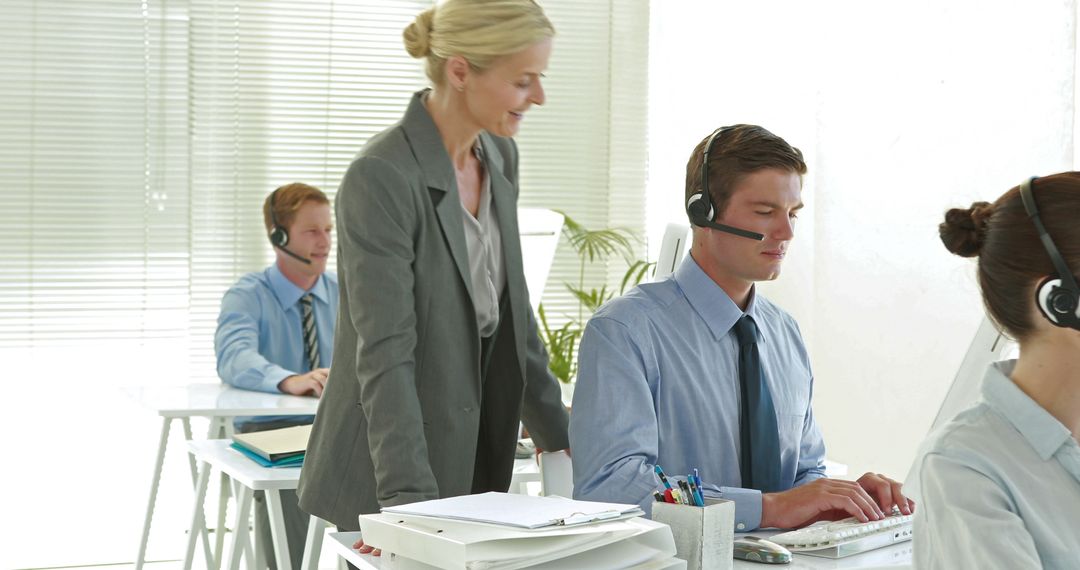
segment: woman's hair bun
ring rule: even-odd
[[[435,7],[431,7],[423,11],[417,15],[413,22],[406,27],[403,33],[404,41],[407,52],[414,58],[422,58],[426,56],[430,53],[430,36],[435,13]]]
[[[940,238],[947,249],[954,254],[964,257],[974,257],[980,253],[986,233],[987,224],[994,211],[994,206],[987,202],[980,201],[974,203],[967,209],[956,208],[948,210],[945,215],[945,221],[939,225]]]

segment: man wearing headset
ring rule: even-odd
[[[870,472],[856,482],[827,479],[824,472],[824,445],[810,405],[813,381],[807,352],[795,319],[755,291],[754,282],[776,279],[793,236],[806,166],[800,151],[760,126],[737,125],[719,129],[696,145],[688,164],[684,203],[694,228],[690,253],[669,279],[641,285],[601,308],[588,323],[580,345],[579,370],[570,424],[575,498],[639,504],[649,512],[656,489],[664,489],[657,467],[676,480],[698,471],[704,496],[735,501],[735,531],[743,532],[762,527],[795,528],[815,522],[853,516],[864,522],[880,519],[895,506],[908,515],[915,505],[903,496],[900,483]]]
[[[267,233],[276,255],[275,263],[262,271],[246,274],[226,292],[222,300],[215,340],[218,374],[222,380],[233,387],[264,392],[320,397],[329,373],[338,305],[339,290],[336,275],[325,270],[331,247],[332,218],[328,197],[317,188],[301,183],[292,183],[274,190],[263,203],[263,218]],[[308,518],[299,508],[295,491],[282,491],[282,499],[292,567],[300,568]],[[235,422],[236,431],[243,433],[312,423],[313,416],[238,417]],[[262,492],[255,497],[260,506],[256,510],[265,533],[261,540],[267,547],[267,560],[275,566]]]

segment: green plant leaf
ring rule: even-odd
[[[538,307],[538,314],[541,325],[541,338],[548,352],[548,368],[560,382],[569,383],[576,373],[577,366],[574,354],[581,331],[575,322],[569,321],[558,329],[552,329],[549,324],[543,304]]]
[[[612,255],[619,254],[626,258],[633,257],[633,242],[638,240],[633,232],[625,228],[608,228],[597,230],[589,230],[569,216],[564,212],[556,211],[564,216],[563,232],[579,257],[590,262],[606,259]]]
[[[656,264],[655,262],[649,262],[645,260],[635,260],[628,268],[624,274],[619,290],[620,295],[624,294],[628,286],[634,286],[638,284],[649,274],[650,270],[654,268]]]

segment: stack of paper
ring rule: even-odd
[[[232,447],[258,463],[265,467],[298,467],[302,465],[312,426],[310,424],[265,431],[234,435]]]
[[[585,502],[553,497],[487,493],[385,508],[381,514],[359,516],[363,541],[383,549],[382,568],[421,569],[429,568],[511,570],[522,568],[685,568],[685,562],[675,558],[675,546],[669,526],[641,518],[637,505]]]

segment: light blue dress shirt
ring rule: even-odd
[[[745,313],[687,256],[673,275],[663,281],[641,285],[602,307],[589,321],[580,345],[579,368],[570,424],[575,499],[636,503],[650,513],[654,490],[662,487],[653,467],[658,463],[670,478],[683,478],[697,467],[706,490],[705,496],[734,500],[736,531],[749,531],[761,525],[761,491],[741,488],[739,414],[738,344],[732,326],[745,314],[750,314],[760,329],[759,347],[763,370],[776,407],[781,451],[781,481],[789,488],[824,477],[825,448],[811,408],[813,378],[806,349],[794,319],[766,299],[753,293]]]
[[[917,568],[937,568],[1080,569],[1080,446],[1069,430],[1010,380],[1016,360],[1010,360],[992,364],[983,380],[982,399],[930,436],[921,454],[917,473],[922,499],[914,517],[914,563]]]
[[[275,263],[263,271],[246,274],[226,292],[222,300],[215,340],[218,376],[226,383],[238,388],[279,394],[278,384],[286,377],[311,371],[304,349],[300,299],[306,292],[288,280]],[[311,289],[321,364],[328,368],[332,362],[333,334],[337,318],[339,289],[336,274],[325,272]],[[239,425],[256,419],[244,416],[235,421]],[[262,422],[284,418],[278,416],[256,418]],[[305,418],[293,416],[299,421]]]

